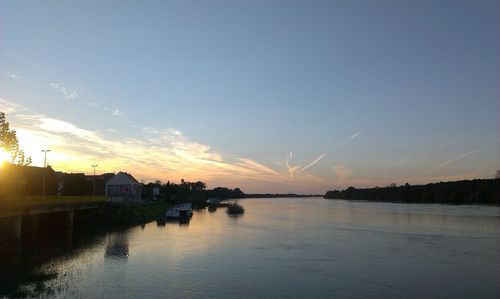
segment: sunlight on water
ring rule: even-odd
[[[300,199],[255,199],[241,200],[247,212],[241,217],[229,217],[222,208],[211,214],[207,210],[196,212],[189,224],[168,223],[164,226],[158,226],[154,223],[97,236],[83,248],[48,263],[43,269],[58,271],[58,278],[48,283],[49,287],[45,295],[49,297],[149,298],[156,297],[187,298],[280,297],[321,297],[344,296],[353,298],[382,297],[498,297],[500,290],[498,283],[500,276],[500,211],[498,207],[363,203],[315,198]]]

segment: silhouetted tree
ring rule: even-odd
[[[198,192],[202,191],[206,189],[206,185],[205,183],[201,181],[196,181],[198,182],[192,183],[191,182],[192,186],[191,190],[197,192]]]
[[[30,165],[32,161],[31,157],[26,158],[23,150],[19,146],[19,142],[17,136],[16,131],[10,129],[10,124],[6,120],[5,113],[0,111],[0,146],[3,150],[11,155],[11,162],[16,164],[25,166]]]

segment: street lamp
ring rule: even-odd
[[[93,184],[93,196],[95,199],[96,191],[96,167],[99,165],[95,164],[90,167],[93,167],[94,171]]]
[[[44,163],[43,176],[42,193],[42,199],[44,199],[45,195],[45,185],[46,177],[47,159],[47,153],[51,151],[52,150],[45,149],[47,150],[42,150],[40,151],[44,153]]]

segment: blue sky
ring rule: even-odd
[[[420,183],[455,179],[492,177],[499,167],[499,63],[500,9],[498,1],[73,1],[2,1],[0,5],[0,111],[5,110],[12,126],[18,130],[21,143],[37,165],[41,163],[40,148],[52,148],[49,160],[56,170],[91,172],[92,163],[100,163],[100,172],[126,170],[145,180],[205,179],[210,185],[240,186],[246,192],[322,192],[335,187],[384,185],[394,182]]]

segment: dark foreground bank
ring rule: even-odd
[[[97,236],[116,231],[120,231],[141,224],[153,221],[160,213],[164,213],[168,206],[163,200],[150,203],[127,205],[105,205],[102,209],[86,211],[75,213],[74,231],[70,240],[61,225],[61,221],[57,221],[60,215],[55,214],[47,221],[42,221],[44,225],[39,225],[37,231],[27,231],[21,240],[12,240],[1,234],[0,239],[0,297],[20,298],[31,297],[43,290],[46,281],[58,277],[57,272],[42,271],[38,269],[48,261],[59,256],[77,254],[84,248],[92,247]],[[27,283],[35,287],[27,289],[19,287]]]

